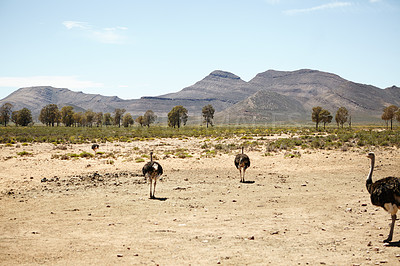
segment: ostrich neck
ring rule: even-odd
[[[375,158],[372,158],[371,161],[371,165],[369,174],[366,181],[367,189],[369,190],[370,185],[374,182],[372,182],[372,177],[374,168]]]

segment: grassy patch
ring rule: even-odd
[[[33,154],[26,151],[21,151],[23,152],[18,152],[17,155],[22,156],[32,156]]]

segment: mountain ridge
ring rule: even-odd
[[[309,114],[313,106],[320,106],[334,113],[340,107],[345,106],[353,116],[380,118],[383,108],[392,104],[400,106],[400,88],[396,86],[381,89],[375,86],[352,82],[332,73],[309,69],[301,69],[294,71],[285,71],[269,70],[259,73],[253,78],[247,82],[231,72],[219,70],[212,71],[209,75],[182,90],[154,97],[144,96],[139,99],[124,100],[116,96],[105,96],[72,91],[66,88],[54,88],[49,86],[27,87],[18,89],[0,101],[0,106],[7,101],[14,105],[14,111],[26,107],[31,110],[33,114],[37,116],[43,106],[51,103],[56,104],[60,107],[67,105],[74,105],[86,110],[90,109],[96,112],[112,112],[117,108],[124,108],[134,116],[141,115],[150,108],[159,116],[166,116],[173,106],[182,105],[188,110],[190,116],[201,116],[201,110],[204,105],[212,104],[219,116],[239,117],[251,120],[255,117],[260,121],[270,121],[271,112],[286,114],[278,116],[284,119],[292,112],[298,113],[295,117],[308,119]],[[288,102],[301,107],[294,110],[285,109]],[[268,110],[264,107],[273,104],[275,110]],[[282,102],[279,110],[279,103]]]

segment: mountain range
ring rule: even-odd
[[[216,119],[229,123],[241,121],[246,122],[303,121],[310,120],[312,107],[320,106],[328,110],[334,115],[339,107],[346,107],[349,111],[353,118],[364,121],[380,119],[384,107],[394,104],[400,106],[400,88],[395,86],[383,89],[370,85],[361,84],[346,80],[334,74],[310,69],[302,69],[295,71],[280,71],[270,70],[257,74],[254,78],[247,82],[232,73],[219,70],[214,71],[198,82],[177,92],[167,94],[154,97],[143,97],[139,99],[125,100],[116,96],[112,97],[73,91],[65,88],[57,88],[46,86],[20,88],[0,101],[0,106],[7,102],[14,104],[14,111],[26,107],[31,110],[34,116],[38,115],[43,107],[48,104],[56,104],[60,107],[67,105],[73,106],[75,111],[92,110],[96,112],[112,112],[117,108],[123,108],[134,116],[142,115],[145,111],[151,109],[160,117],[165,117],[172,108],[177,105],[182,105],[188,110],[189,116],[201,116],[201,108],[209,103],[216,109]]]

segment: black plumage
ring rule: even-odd
[[[99,145],[97,144],[93,144],[92,146],[92,150],[94,150],[95,154],[98,148],[99,150]]]
[[[372,176],[374,168],[375,160],[375,154],[371,152],[367,157],[371,159],[371,165],[370,172],[367,178],[366,183],[366,187],[370,195],[372,204],[383,208],[391,214],[392,220],[390,231],[388,237],[384,242],[389,242],[392,240],[395,222],[397,216],[396,214],[400,205],[400,178],[391,176],[378,180],[375,182],[372,181]]]
[[[237,154],[235,158],[234,163],[237,169],[239,170],[240,174],[240,178],[241,178],[240,182],[245,182],[245,172],[248,167],[250,167],[250,161],[249,157],[245,154],[244,153],[244,149],[242,146],[242,152],[241,154]],[[242,173],[242,168],[243,170],[243,176]]]
[[[155,198],[154,194],[157,180],[163,173],[163,169],[161,165],[157,162],[153,161],[153,152],[151,152],[150,155],[150,162],[148,162],[143,166],[142,171],[144,176],[149,179],[150,183],[150,198],[153,199]]]

